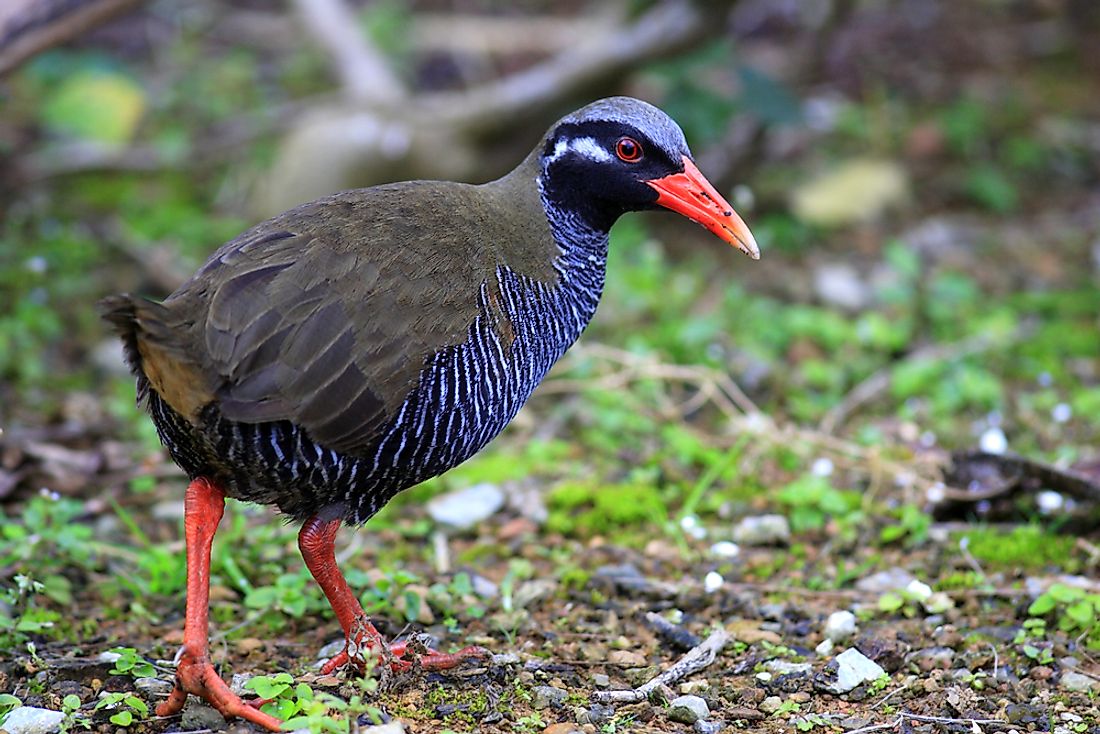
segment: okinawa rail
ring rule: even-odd
[[[413,654],[402,641],[386,646],[336,566],[333,541],[342,523],[363,524],[397,493],[468,460],[500,432],[593,317],[604,283],[610,228],[624,212],[661,208],[680,213],[756,259],[759,251],[746,225],[696,167],[680,127],[658,108],[633,98],[617,97],[595,101],[556,122],[525,160],[501,179],[479,185],[430,181],[402,182],[349,191],[307,203],[259,224],[224,245],[182,286],[161,303],[121,294],[103,299],[100,310],[121,337],[138,392],[171,456],[191,479],[185,495],[187,590],[184,637],[173,692],[157,709],[159,716],[180,712],[188,694],[199,695],[224,715],[241,717],[275,731],[281,722],[234,695],[210,664],[207,639],[210,551],[226,497],[271,505],[301,523],[299,549],[345,633],[346,647],[322,668],[326,673],[378,653],[395,670],[410,667]],[[430,651],[417,659],[427,671],[450,668],[487,652],[473,647],[449,654]]]

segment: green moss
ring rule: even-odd
[[[966,533],[969,540],[969,551],[988,569],[1013,569],[1038,570],[1048,566],[1056,566],[1071,574],[1079,565],[1072,556],[1074,541],[1072,537],[1058,535],[1036,525],[1014,527],[1009,533],[986,528],[976,528]]]
[[[658,524],[667,519],[668,511],[657,489],[651,485],[633,484],[621,484],[599,485],[589,482],[566,482],[555,487],[548,496],[550,514],[547,524],[549,530],[566,534],[579,534],[585,536],[600,534],[616,535],[624,530]]]

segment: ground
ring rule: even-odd
[[[1100,110],[1097,15],[1086,2],[927,5],[883,1],[836,5],[826,20],[765,1],[737,3],[729,34],[608,85],[658,102],[683,124],[700,166],[739,209],[763,247],[757,264],[674,218],[628,216],[613,230],[607,289],[597,319],[506,432],[470,463],[403,494],[362,529],[342,531],[337,554],[352,586],[388,638],[425,631],[442,650],[482,644],[494,657],[447,674],[318,677],[318,651],[339,641],[338,626],[296,552],[295,531],[268,509],[231,502],[215,544],[212,578],[212,656],[222,675],[265,695],[281,715],[315,731],[350,731],[349,721],[400,720],[410,732],[710,731],[1100,732],[1100,540],[1096,533],[1100,492]],[[330,86],[322,53],[298,40],[284,11],[197,1],[188,10],[154,4],[79,44],[47,54],[4,81],[0,145],[0,331],[0,716],[19,704],[65,712],[64,728],[149,734],[227,726],[202,705],[165,720],[150,713],[170,685],[183,617],[182,477],[160,446],[93,302],[114,291],[164,294],[252,220],[249,182],[266,179],[284,126]],[[531,63],[511,45],[488,64],[403,28],[448,7],[376,3],[362,13],[387,54],[411,68],[408,83],[433,90]],[[715,659],[632,704],[602,700],[645,684],[724,632],[730,636]],[[687,724],[668,702],[687,693],[707,702],[705,723]],[[837,665],[854,657],[870,671],[852,690],[837,692]],[[108,130],[124,143],[121,156],[88,157],[89,139]],[[434,498],[449,496],[474,516],[444,522]],[[498,11],[474,2],[465,21]],[[588,17],[572,3],[558,20]]]

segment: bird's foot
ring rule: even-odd
[[[381,663],[383,678],[391,671],[396,672],[406,671],[416,667],[429,671],[447,670],[458,666],[467,660],[485,659],[490,653],[482,647],[471,646],[454,653],[442,653],[430,648],[418,640],[402,640],[388,645],[366,617],[357,617],[344,649],[325,663],[321,670],[323,676],[345,666],[355,666],[361,674],[368,671],[368,659],[373,657],[376,663]]]
[[[258,705],[250,705],[234,694],[216,672],[206,656],[192,656],[185,651],[177,667],[175,683],[175,687],[167,700],[157,706],[156,712],[158,716],[169,716],[179,713],[182,709],[189,693],[203,699],[226,718],[237,717],[247,720],[274,732],[280,732],[282,721],[259,710]]]

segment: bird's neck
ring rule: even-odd
[[[573,300],[584,318],[585,325],[593,315],[603,288],[606,268],[610,227],[614,220],[596,222],[582,210],[568,205],[556,196],[553,190],[544,185],[544,179],[540,176],[538,180],[540,197],[552,235],[561,252],[553,265],[559,277],[559,285],[562,295]]]

